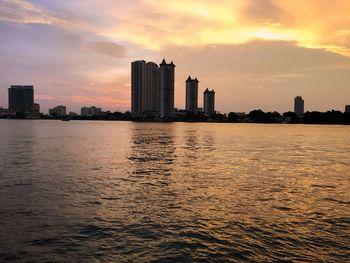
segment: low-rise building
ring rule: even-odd
[[[66,115],[66,106],[60,105],[53,108],[54,109],[49,109],[49,115],[55,117],[65,117]]]
[[[346,105],[345,107],[345,111],[346,113],[350,113],[350,105]]]
[[[98,116],[100,115],[102,111],[101,108],[97,108],[94,106],[90,106],[92,107],[82,107],[81,110],[81,116],[84,117],[89,117]]]

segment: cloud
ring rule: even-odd
[[[48,13],[44,10],[37,6],[27,1],[21,0],[2,0],[0,3],[0,20],[16,23],[31,24],[64,24],[64,22],[58,18]]]
[[[121,58],[126,56],[126,49],[124,46],[111,42],[106,41],[103,41],[99,42],[91,42],[86,45],[88,49],[89,49],[95,52],[108,56],[117,58]]]
[[[277,41],[254,41],[248,43],[233,45],[224,44],[212,45],[204,45],[200,47],[165,47],[160,51],[161,55],[175,61],[176,67],[176,101],[178,107],[183,107],[185,95],[185,81],[188,75],[199,78],[200,93],[207,87],[215,89],[217,98],[217,105],[218,109],[225,112],[234,110],[239,111],[246,111],[257,107],[269,110],[287,111],[292,109],[292,98],[297,95],[302,95],[308,100],[307,109],[324,110],[335,108],[342,109],[346,103],[346,98],[350,97],[350,90],[347,85],[350,81],[350,77],[347,73],[350,69],[350,58],[320,49],[313,49],[300,47],[295,42]],[[326,99],[332,96],[332,100]],[[201,93],[198,98],[202,99]],[[257,87],[265,87],[260,89]]]
[[[334,104],[341,109],[349,93],[348,60],[350,56],[350,21],[349,16],[350,2],[342,0],[304,1],[276,0],[249,0],[243,1],[221,0],[186,1],[178,0],[157,1],[149,0],[106,0],[102,1],[94,0],[85,1],[69,0],[54,1],[40,0],[1,0],[0,5],[0,39],[6,39],[0,43],[0,70],[2,74],[0,96],[2,105],[6,104],[6,88],[13,83],[35,84],[37,93],[53,96],[53,101],[41,99],[44,109],[54,103],[64,104],[64,97],[103,98],[98,101],[108,107],[113,107],[113,103],[127,105],[130,101],[130,62],[137,59],[160,61],[164,57],[171,59],[177,64],[176,73],[177,79],[176,102],[178,107],[183,107],[184,94],[184,80],[189,74],[199,77],[201,87],[208,86],[217,89],[218,107],[223,111],[234,109],[241,110],[249,109],[255,105],[268,108],[285,109],[290,97],[299,94],[312,97],[322,110],[330,106],[329,93],[334,97]],[[70,106],[78,108],[82,102],[70,100]]]
[[[282,18],[285,19],[288,15],[283,9],[279,7],[278,3],[273,0],[250,0],[244,10],[244,15],[248,17],[250,20],[247,19],[246,22],[251,21],[251,19],[256,22],[272,22],[276,23],[281,22]]]

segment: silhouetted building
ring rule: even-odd
[[[163,119],[169,119],[173,118],[174,114],[174,100],[175,70],[175,66],[173,62],[169,64],[167,64],[165,60],[164,58],[162,62],[160,65],[160,117]]]
[[[188,112],[196,114],[198,111],[198,84],[199,82],[197,78],[193,79],[189,76],[187,80],[186,81],[186,109]]]
[[[155,116],[159,116],[160,108],[160,69],[158,65],[152,62],[148,62],[147,65],[147,84],[145,88],[145,90],[143,102],[143,112],[146,114]]]
[[[8,90],[8,107],[10,111],[19,112],[33,113],[34,107],[34,91],[33,86],[12,85]]]
[[[49,115],[56,117],[65,117],[66,115],[66,106],[60,105],[53,108],[54,109],[49,109]]]
[[[159,116],[160,108],[160,69],[156,63],[150,62],[147,63],[143,60],[141,60],[132,62],[131,67],[131,95],[132,113],[134,117],[147,116],[151,115],[155,117],[155,116]]]
[[[131,111],[134,117],[139,116],[143,113],[143,109],[142,104],[147,83],[147,65],[145,61],[143,60],[138,60],[140,61],[135,61],[131,63]]]
[[[204,113],[208,115],[211,115],[215,113],[215,91],[213,90],[210,91],[208,88],[204,91],[204,101],[203,99],[204,105]]]
[[[304,115],[304,101],[302,97],[301,96],[297,96],[296,98],[295,96],[294,105],[294,112],[300,117]]]
[[[101,108],[97,108],[94,106],[90,107],[82,107],[81,110],[81,116],[84,117],[89,117],[98,116],[100,115],[102,111]]]
[[[33,113],[38,113],[36,114],[40,113],[40,104],[36,103],[34,103],[33,106]]]
[[[345,108],[345,112],[350,113],[350,105],[346,105]]]

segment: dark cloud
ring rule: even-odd
[[[112,57],[118,58],[122,58],[126,56],[126,48],[123,46],[122,45],[111,42],[105,41],[101,41],[99,42],[91,42],[87,44],[86,45],[88,49],[101,54]]]

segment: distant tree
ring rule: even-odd
[[[293,123],[295,123],[299,122],[299,118],[297,114],[294,112],[288,111],[290,112],[287,112],[283,113],[283,117],[285,121]]]
[[[231,111],[228,115],[228,121],[231,122],[237,122],[238,118],[238,115],[236,113],[232,112]]]
[[[316,111],[312,112],[306,112],[304,115],[304,123],[309,124],[341,124],[346,123],[344,115],[343,112],[331,110],[333,111],[321,112]]]
[[[345,112],[344,114],[343,112],[343,122],[346,124],[350,124],[350,113],[349,112]]]

